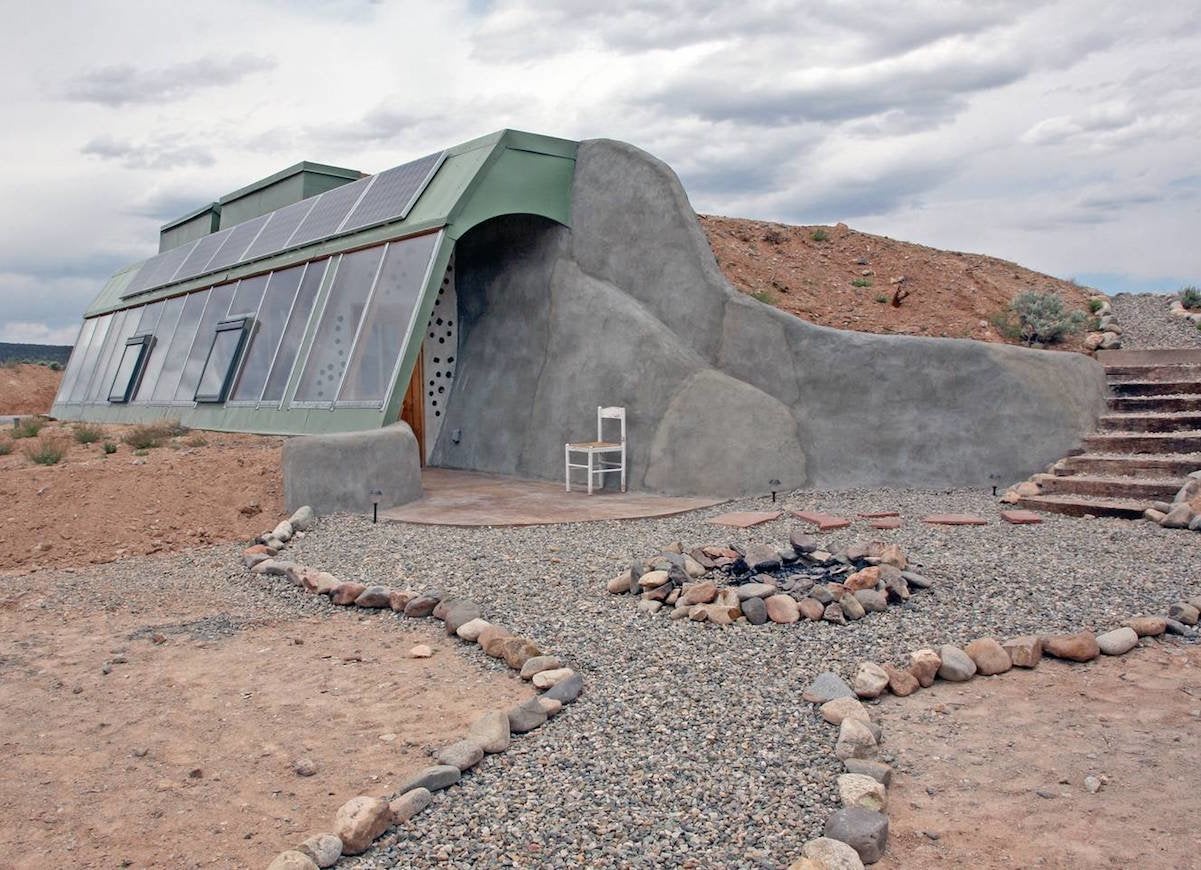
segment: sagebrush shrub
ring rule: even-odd
[[[1051,292],[1026,291],[1016,297],[1011,303],[1011,309],[1018,319],[1018,337],[1027,343],[1052,343],[1060,340],[1066,335],[1079,331],[1086,321],[1086,316],[1083,311],[1067,309],[1063,300],[1058,294]]]

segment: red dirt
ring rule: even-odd
[[[275,525],[283,515],[280,437],[192,431],[138,457],[120,438],[129,426],[103,426],[105,438],[119,445],[116,453],[105,456],[100,443],[75,444],[69,424],[49,423],[37,438],[16,439],[0,434],[0,444],[11,444],[12,454],[0,457],[0,572],[50,566],[95,564],[128,556],[176,550],[220,541],[249,539]],[[68,448],[67,456],[57,465],[35,465],[24,452],[39,441],[54,441]]]
[[[43,414],[49,411],[59,387],[64,372],[52,370],[46,366],[27,364],[0,366],[0,415]]]
[[[179,575],[152,559],[130,566],[128,577],[115,570],[28,575],[7,580],[0,602],[0,708],[5,712],[0,744],[0,866],[14,870],[54,868],[260,868],[311,833],[329,830],[338,806],[360,793],[388,797],[406,778],[432,762],[427,752],[457,739],[480,712],[517,704],[531,693],[516,675],[490,673],[438,629],[400,623],[389,613],[379,617],[339,611],[324,617],[285,615],[229,584]],[[407,650],[418,641],[436,650],[432,659],[408,659]],[[301,757],[316,763],[316,775],[300,777],[292,767]],[[212,576],[218,578],[231,567],[213,558]]]
[[[942,683],[908,698],[887,700],[881,709],[886,745],[899,759],[889,798],[890,835],[888,850],[878,868],[972,867],[987,870],[1040,866],[1058,867],[1167,868],[1198,867],[1201,838],[1194,822],[1201,810],[1201,801],[1191,777],[1201,736],[1201,647],[1158,642],[1120,658],[1102,658],[1086,666],[1044,660],[1036,669],[977,679],[966,685]],[[1104,783],[1095,795],[1084,787],[1084,777],[1093,775]]]
[[[853,230],[842,224],[831,227],[789,225],[700,214],[699,219],[723,272],[734,287],[809,321],[830,327],[867,332],[1006,341],[990,323],[990,318],[1007,307],[1013,298],[1026,290],[1055,291],[1073,308],[1086,309],[1089,289],[988,256],[946,251]],[[1053,347],[1069,350],[1082,350],[1082,332]],[[899,286],[910,292],[897,308],[889,302]],[[829,237],[815,242],[813,234],[821,231]],[[856,287],[851,281],[870,282],[870,286]],[[904,283],[891,283],[902,276]]]

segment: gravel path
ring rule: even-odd
[[[1171,316],[1168,309],[1175,295],[1160,293],[1119,293],[1111,298],[1111,306],[1122,331],[1122,349],[1179,348],[1201,347],[1201,331],[1188,320]]]
[[[982,636],[1112,627],[1135,612],[1161,613],[1180,596],[1201,593],[1201,559],[1187,534],[1143,523],[1048,516],[1040,526],[1013,527],[998,522],[994,500],[983,492],[796,493],[786,504],[851,516],[858,511],[898,509],[908,518],[904,529],[882,534],[899,543],[936,586],[905,605],[840,628],[822,623],[725,629],[641,615],[632,598],[607,595],[603,583],[634,555],[645,555],[678,538],[687,546],[728,541],[785,541],[790,524],[784,520],[742,532],[710,526],[703,519],[725,510],[770,508],[768,499],[754,499],[672,518],[515,529],[459,529],[370,523],[356,518],[329,518],[289,550],[289,557],[364,582],[397,583],[400,576],[478,601],[486,617],[528,635],[566,658],[585,678],[586,694],[562,715],[479,768],[403,830],[347,864],[351,869],[409,867],[449,861],[453,866],[624,867],[683,866],[786,867],[835,805],[833,730],[819,723],[798,695],[816,673],[831,668],[849,676],[862,658],[902,660],[915,647]],[[987,527],[929,527],[913,519],[935,511],[977,513],[993,519]],[[864,523],[826,536],[832,549],[869,535]],[[300,596],[279,580],[246,580]]]

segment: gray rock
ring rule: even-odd
[[[924,576],[914,572],[908,571],[903,571],[900,576],[907,582],[910,587],[921,589],[929,589],[933,585],[932,581]]]
[[[819,545],[818,541],[816,537],[799,529],[795,529],[790,533],[789,540],[790,546],[798,553],[810,553],[818,549]]]
[[[403,612],[406,617],[417,618],[429,617],[438,604],[440,600],[426,595],[422,595],[410,601],[406,604]]]
[[[452,766],[461,771],[469,770],[481,761],[485,754],[480,744],[476,741],[468,738],[441,748],[433,756],[439,765]]]
[[[481,617],[481,612],[479,607],[475,602],[467,600],[458,600],[449,608],[444,617],[444,622],[447,634],[454,634],[463,625],[470,621]]]
[[[1192,519],[1187,528],[1191,531],[1201,531],[1201,513]]]
[[[876,863],[882,856],[886,848],[889,828],[887,816],[879,812],[857,807],[839,809],[826,820],[823,836],[844,842],[853,848],[865,864]]]
[[[752,598],[763,598],[774,594],[779,590],[775,583],[757,582],[751,582],[735,587],[736,594],[740,601],[745,601]]]
[[[744,559],[749,568],[756,572],[773,571],[779,569],[783,563],[778,551],[773,546],[761,544],[753,544],[748,547]]]
[[[1173,618],[1169,618],[1165,620],[1166,632],[1172,634],[1190,638],[1194,637],[1198,634],[1196,630]]]
[[[802,695],[803,700],[813,703],[821,704],[836,698],[856,698],[855,694],[849,685],[837,674],[828,671],[819,674],[805,690]]]
[[[267,867],[267,870],[316,870],[318,865],[306,854],[297,850],[289,850],[279,854]]]
[[[508,748],[511,739],[509,721],[507,713],[502,710],[494,710],[483,713],[473,721],[468,730],[468,737],[476,742],[486,753],[491,754],[502,752]]]
[[[823,612],[823,620],[833,623],[841,625],[846,623],[846,617],[843,608],[838,602],[827,604]]]
[[[271,536],[282,543],[288,542],[293,536],[294,532],[294,528],[288,520],[283,520],[272,531]]]
[[[1180,503],[1172,506],[1171,508],[1160,521],[1160,525],[1165,528],[1178,529],[1186,529],[1194,518],[1195,514],[1187,503]]]
[[[424,787],[420,787],[408,791],[391,801],[389,805],[394,821],[398,824],[408,821],[428,807],[432,801],[432,793]]]
[[[846,619],[851,620],[857,620],[863,618],[866,613],[866,609],[856,596],[852,595],[844,595],[839,604]]]
[[[417,788],[425,788],[432,792],[446,788],[459,782],[461,778],[461,771],[459,767],[449,764],[441,763],[427,768],[403,783],[397,790],[400,795]]]
[[[883,612],[887,611],[888,607],[887,599],[885,593],[875,590],[856,590],[853,596],[858,602],[865,612]]]
[[[1135,647],[1138,642],[1138,636],[1134,629],[1128,626],[1123,627],[1101,634],[1096,637],[1097,644],[1103,654],[1113,656],[1125,654]]]
[[[1194,606],[1186,602],[1178,602],[1169,606],[1168,615],[1169,618],[1189,626],[1195,626],[1201,618],[1201,612]]]
[[[855,758],[846,758],[843,763],[847,772],[869,776],[887,787],[891,786],[892,769],[889,765],[876,760]]]
[[[833,603],[834,598],[830,591],[823,585],[815,585],[809,591],[809,596],[823,605],[823,607]]]
[[[582,677],[578,673],[558,683],[540,696],[540,697],[559,701],[565,705],[573,703],[578,697],[583,687]]]
[[[942,661],[937,674],[940,678],[948,681],[959,682],[970,680],[975,674],[977,669],[972,659],[961,649],[950,644],[942,646],[939,650],[939,656]]]
[[[519,734],[531,731],[539,727],[547,721],[547,713],[537,702],[537,698],[533,698],[528,701],[509,709],[507,713],[511,733]]]
[[[807,860],[802,866],[819,868],[819,870],[863,870],[864,864],[852,847],[840,841],[826,837],[820,837],[807,842],[802,849],[802,857]]]
[[[520,675],[522,679],[529,680],[536,674],[543,671],[557,669],[563,666],[562,662],[558,656],[550,655],[544,655],[540,656],[536,656],[527,660],[520,670]]]
[[[368,586],[355,600],[355,605],[359,607],[368,608],[388,608],[390,605],[390,595],[391,591],[387,586]]]
[[[742,613],[746,617],[748,622],[753,625],[764,625],[768,620],[767,609],[764,600],[758,597],[753,597],[742,601],[741,606]]]
[[[840,724],[839,729],[839,736],[835,746],[835,755],[841,760],[852,758],[874,758],[878,748],[877,731],[873,730],[872,723],[853,718],[844,718]]]
[[[309,837],[297,846],[295,850],[307,856],[320,868],[327,868],[333,866],[342,855],[342,842],[337,836],[331,833],[321,833]]]
[[[315,524],[317,517],[312,507],[306,505],[297,509],[292,515],[289,520],[294,532],[304,532],[310,530]]]

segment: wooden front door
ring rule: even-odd
[[[401,420],[407,423],[413,431],[418,443],[419,455],[422,467],[426,465],[425,430],[425,406],[424,345],[419,351],[404,398],[401,411]]]

